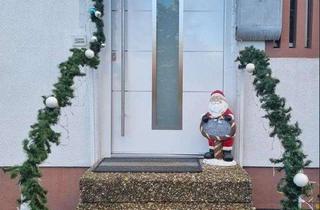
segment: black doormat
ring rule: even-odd
[[[133,158],[129,157],[123,158],[117,157],[115,158],[105,158],[100,161],[96,166],[94,166],[92,171],[97,172],[146,172],[169,173],[182,173],[189,172],[194,173],[203,171],[198,158],[157,158],[143,157]]]

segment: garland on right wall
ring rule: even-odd
[[[283,210],[297,210],[301,209],[302,196],[309,196],[312,188],[307,176],[303,172],[303,168],[309,165],[312,161],[304,159],[308,156],[303,153],[301,140],[299,138],[301,131],[296,121],[295,125],[290,123],[291,115],[291,107],[287,107],[285,98],[281,97],[275,93],[276,86],[280,81],[272,76],[272,71],[270,67],[269,59],[264,52],[251,46],[246,48],[240,52],[236,60],[240,62],[239,66],[240,70],[246,68],[254,77],[253,84],[255,88],[257,97],[259,97],[261,103],[261,107],[266,111],[266,115],[263,117],[269,120],[269,124],[272,130],[269,137],[278,137],[285,151],[283,153],[281,158],[277,159],[270,159],[273,164],[281,164],[278,171],[285,170],[285,176],[280,181],[278,185],[278,190],[284,194],[285,198],[281,202]]]

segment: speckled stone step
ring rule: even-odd
[[[195,202],[191,203],[120,203],[98,204],[80,204],[77,209],[78,210],[138,210],[136,209],[143,210],[178,210],[176,209],[185,210],[195,210],[199,209],[204,210],[252,210],[255,208],[252,208],[250,204],[243,204],[239,203],[225,204],[202,203],[198,203]]]
[[[85,172],[80,181],[80,196],[82,204],[91,203],[98,203],[102,204],[115,203],[146,203],[150,202],[161,203],[187,203],[191,202],[202,203],[224,203],[229,204],[236,203],[251,204],[251,192],[252,188],[250,179],[247,173],[239,166],[224,167],[214,166],[210,166],[204,165],[202,173],[96,173],[89,171]]]

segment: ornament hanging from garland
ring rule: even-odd
[[[309,183],[309,179],[308,179],[307,175],[304,174],[300,172],[301,173],[296,174],[294,177],[293,182],[299,187],[304,187]]]
[[[90,13],[88,14],[94,15],[96,11],[97,11],[95,7],[91,7],[92,8],[89,8],[88,12]]]
[[[59,107],[57,98],[56,98],[52,96],[51,96],[47,98],[46,97],[45,103],[46,107],[51,108],[57,108]]]
[[[91,42],[97,42],[98,40],[99,39],[95,36],[92,36],[91,38]]]
[[[90,59],[94,58],[95,54],[93,50],[89,49],[88,48],[85,52],[85,56]]]
[[[97,18],[101,18],[102,14],[100,11],[95,11],[95,13],[94,13]]]
[[[254,71],[255,67],[256,66],[252,63],[248,63],[245,68],[247,72],[252,73]]]

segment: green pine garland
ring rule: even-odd
[[[18,199],[19,203],[27,203],[32,210],[47,210],[46,204],[47,204],[46,190],[40,185],[39,180],[41,176],[39,165],[45,161],[51,151],[51,144],[59,144],[60,133],[56,132],[51,128],[58,122],[61,112],[61,108],[71,105],[71,100],[74,96],[74,91],[72,87],[74,83],[74,78],[78,76],[85,76],[85,74],[81,72],[81,67],[88,66],[92,68],[97,69],[100,61],[98,55],[105,42],[105,36],[103,30],[104,25],[102,19],[104,9],[103,0],[92,0],[94,4],[94,8],[91,9],[101,12],[101,17],[96,17],[94,12],[91,12],[91,21],[95,23],[97,31],[92,34],[97,37],[97,41],[90,41],[90,49],[94,52],[94,58],[87,58],[85,55],[86,48],[79,49],[77,48],[70,49],[72,55],[58,66],[60,70],[60,76],[52,91],[52,95],[58,100],[59,107],[53,108],[44,107],[38,111],[37,122],[31,126],[28,138],[23,141],[23,149],[28,157],[21,165],[5,168],[5,172],[9,172],[12,178],[19,177],[19,184],[21,188],[22,200]],[[44,103],[47,97],[43,95]]]
[[[299,137],[301,130],[299,127],[297,122],[294,124],[290,124],[291,113],[291,107],[286,107],[286,100],[275,93],[276,86],[280,81],[272,76],[272,72],[269,66],[269,59],[263,51],[256,49],[252,46],[242,50],[236,60],[240,62],[239,68],[241,69],[245,68],[247,63],[253,63],[255,66],[255,70],[251,73],[254,77],[253,84],[255,88],[257,97],[260,97],[261,107],[268,113],[263,117],[269,120],[269,126],[273,129],[269,136],[272,137],[277,136],[281,142],[285,151],[280,159],[270,159],[273,164],[281,163],[280,171],[284,169],[285,173],[285,177],[281,179],[280,183],[278,185],[278,191],[282,192],[285,196],[285,197],[281,202],[283,210],[299,210],[299,197],[303,195],[308,196],[312,186],[309,184],[305,187],[299,187],[294,184],[293,179],[296,174],[312,162],[309,160],[303,160],[307,157],[302,150],[302,143]]]

